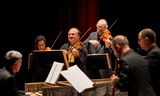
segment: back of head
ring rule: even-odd
[[[20,52],[13,50],[9,51],[5,54],[6,61],[7,59],[6,67],[9,67],[13,65],[14,63],[15,65],[15,63],[18,59],[22,58],[22,54]]]
[[[122,46],[129,45],[129,42],[126,36],[122,35],[118,35],[114,37],[112,41],[112,45],[116,45],[117,44]]]

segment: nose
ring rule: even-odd
[[[138,44],[140,44],[141,43],[141,39],[138,39]]]

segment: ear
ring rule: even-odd
[[[145,37],[145,40],[149,40],[149,38],[147,37]]]
[[[116,44],[115,47],[117,51],[120,51],[121,50],[121,46],[118,44]]]

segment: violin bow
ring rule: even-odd
[[[108,29],[109,30],[113,27],[118,20],[120,18],[117,18]]]
[[[51,48],[52,49],[58,39],[62,32],[61,30],[60,32],[55,40],[52,45]]]
[[[84,36],[90,31],[92,27],[89,27],[87,31],[83,34],[79,40],[80,42]]]

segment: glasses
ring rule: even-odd
[[[146,38],[138,38],[139,43],[140,42],[144,39]]]

